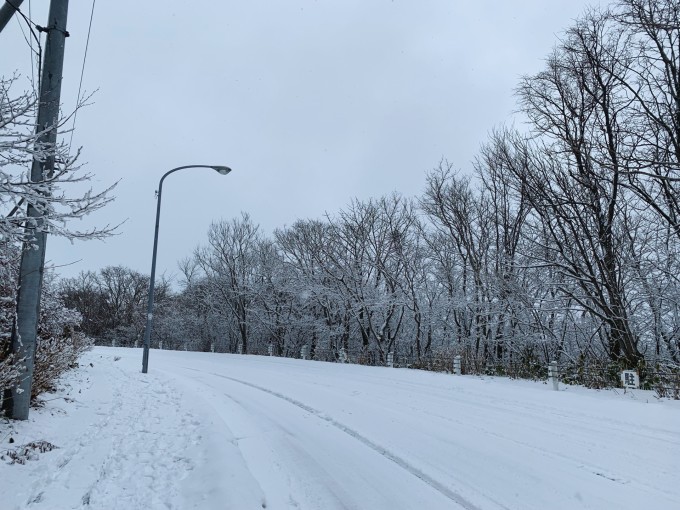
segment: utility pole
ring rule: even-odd
[[[19,8],[23,1],[24,0],[10,0],[6,1],[0,9],[0,33],[4,29],[7,24],[14,14]]]
[[[3,398],[3,407],[8,418],[23,420],[28,419],[32,385],[35,353],[37,342],[37,333],[47,234],[45,228],[42,208],[29,204],[27,211],[29,219],[25,226],[26,241],[23,246],[21,259],[17,300],[17,312],[12,331],[11,347],[16,359],[25,367],[18,386],[5,391]],[[65,43],[68,33],[66,29],[68,9],[68,0],[51,0],[48,23],[45,30],[47,34],[38,108],[37,133],[41,133],[35,143],[38,154],[47,152],[48,156],[42,161],[37,157],[33,159],[30,179],[34,182],[41,182],[53,174],[55,162],[54,153],[56,146]]]

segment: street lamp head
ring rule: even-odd
[[[219,166],[215,165],[217,166],[212,166],[212,168],[222,175],[226,175],[231,172],[231,168],[230,168],[226,166]]]

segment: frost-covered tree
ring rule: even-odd
[[[111,193],[112,187],[96,192],[92,190],[74,192],[75,184],[88,181],[91,177],[77,162],[79,153],[71,154],[67,144],[51,145],[39,142],[45,132],[36,128],[37,96],[33,91],[17,91],[19,77],[0,78],[0,240],[13,244],[31,240],[26,238],[30,231],[25,228],[27,224],[41,224],[44,231],[71,239],[84,239],[101,238],[110,234],[112,230],[108,226],[83,230],[73,229],[70,220],[79,219],[103,207],[113,199]],[[34,160],[44,161],[49,158],[54,159],[54,171],[39,181],[31,180],[30,169]],[[29,204],[39,213],[29,218],[26,212]]]
[[[236,338],[244,352],[248,352],[250,341],[252,337],[251,331],[254,294],[253,283],[257,273],[258,249],[261,238],[259,228],[251,219],[249,215],[244,213],[241,217],[228,221],[215,222],[210,226],[207,246],[199,248],[195,251],[194,257],[206,279],[210,292],[211,305],[225,317],[231,317],[230,324],[233,328],[232,338]]]
[[[44,267],[45,238],[48,233],[74,239],[88,239],[107,236],[111,230],[108,226],[82,231],[71,228],[68,220],[79,219],[104,206],[112,199],[109,188],[101,192],[85,191],[74,192],[74,184],[82,183],[91,177],[77,164],[78,152],[71,154],[67,144],[57,142],[56,132],[63,123],[57,120],[56,108],[54,119],[42,120],[40,125],[36,119],[39,99],[33,91],[16,92],[17,77],[0,78],[0,241],[7,247],[23,247],[21,254],[21,269],[18,273],[19,285],[15,287],[17,307],[12,321],[10,349],[13,353],[14,363],[19,363],[25,373],[19,381],[20,387],[10,387],[6,392],[3,406],[10,416],[25,419],[28,415],[28,399],[18,396],[26,393],[31,387],[38,340],[36,333]],[[48,99],[52,74],[46,73],[43,88],[42,105],[51,104]]]

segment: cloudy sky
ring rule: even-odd
[[[189,169],[174,174],[164,182],[158,262],[158,272],[177,273],[176,263],[204,241],[210,222],[248,212],[267,234],[300,218],[318,218],[343,208],[354,196],[363,200],[396,191],[414,197],[424,189],[425,173],[445,158],[462,171],[468,171],[478,148],[494,125],[510,121],[515,105],[512,91],[521,75],[538,72],[557,37],[591,3],[584,0],[279,0],[222,1],[122,0],[96,2],[83,84],[86,92],[96,91],[92,104],[78,113],[73,144],[83,147],[82,160],[95,175],[94,188],[101,188],[119,180],[116,202],[86,220],[85,225],[124,222],[118,235],[104,242],[71,243],[50,237],[46,258],[65,276],[118,263],[149,273],[155,210],[154,190],[162,173],[176,166],[192,164],[222,164],[234,168],[226,178],[206,169]],[[69,112],[76,100],[92,4],[91,0],[72,0],[69,15],[63,93],[64,110]],[[20,71],[30,85],[31,55],[15,18],[0,35],[1,74]],[[23,10],[39,24],[46,24],[48,0],[24,0]]]

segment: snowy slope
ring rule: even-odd
[[[29,423],[0,424],[1,449],[44,439],[60,447],[20,466],[0,462],[0,509],[288,509],[551,509],[680,509],[680,402],[659,401],[649,392],[598,392],[571,387],[554,393],[546,384],[429,373],[402,369],[376,368],[264,357],[151,351],[150,374],[140,374],[141,350],[99,348],[86,355],[84,367],[68,378],[60,395],[49,396],[45,408],[32,413]]]

